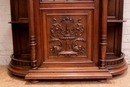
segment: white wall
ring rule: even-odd
[[[10,0],[0,0],[0,65],[5,65],[9,64],[10,58],[10,54],[14,53],[13,52],[12,41],[11,26],[8,22],[11,20],[10,13]]]
[[[9,64],[10,58],[10,56],[13,52],[12,41],[11,26],[11,25],[7,23],[11,20],[10,13],[10,0],[0,0],[0,65],[5,65]],[[126,61],[130,64],[130,0],[123,0],[125,1],[124,6],[124,19],[128,20],[126,21],[128,22],[124,23],[123,30],[123,35],[122,46],[122,50],[125,54],[126,55],[125,57]]]
[[[125,54],[125,58],[128,64],[129,63],[130,65],[130,0],[124,0],[124,20],[127,20],[127,22],[125,22],[123,28],[123,32],[122,45],[122,50]]]

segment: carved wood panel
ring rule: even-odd
[[[92,26],[93,20],[93,16],[94,18],[93,12],[94,14],[93,10],[56,10],[54,12],[54,9],[52,13],[52,11],[41,11],[41,15],[43,20],[41,21],[43,22],[42,27],[44,31],[43,30],[44,44],[44,51],[45,49],[48,51],[44,52],[44,57],[46,61],[52,60],[56,59],[60,61],[60,60],[64,60],[68,61],[73,60],[87,60],[92,61],[92,48],[93,42],[92,44],[93,37],[92,39],[93,24]]]
[[[78,19],[77,21],[75,17],[75,21],[72,17],[68,16],[62,16],[64,17],[60,16],[62,17],[58,20],[55,18],[53,18],[53,23],[51,27],[50,28],[50,36],[49,40],[50,46],[49,52],[50,54],[48,55],[53,56],[62,56],[60,55],[67,57],[78,56],[82,55],[86,56],[86,45],[84,45],[86,42],[85,36],[84,38],[83,35],[86,34],[86,30],[85,32],[86,25],[84,29],[84,27],[82,23],[82,18],[78,18]],[[59,42],[57,43],[53,44],[55,43],[53,42]]]

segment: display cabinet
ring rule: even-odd
[[[122,29],[122,25],[124,21],[123,18],[123,0],[10,0],[11,4],[11,11],[12,21],[10,22],[12,25],[13,40],[14,52],[11,56],[11,61],[8,70],[13,74],[19,76],[23,76],[27,79],[31,80],[50,79],[105,79],[112,78],[112,76],[117,75],[124,73],[127,69],[127,65],[124,59],[124,55],[121,51]]]

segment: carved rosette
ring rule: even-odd
[[[62,18],[61,18],[59,23],[56,18],[53,18],[53,23],[51,27],[50,28],[50,39],[49,43],[54,45],[52,46],[50,46],[50,51],[51,55],[56,56],[64,55],[66,57],[70,57],[74,55],[76,55],[76,56],[85,54],[85,52],[86,46],[84,45],[86,41],[84,37],[82,36],[84,33],[84,27],[81,22],[82,20],[83,19],[79,18],[76,23],[75,21],[72,17],[66,16]]]

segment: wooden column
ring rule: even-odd
[[[34,24],[34,10],[33,6],[34,8],[33,4],[34,4],[33,0],[28,0],[28,4],[29,8],[28,6],[29,10],[28,8],[29,13],[28,11],[29,15],[29,30],[30,44],[30,50],[31,54],[30,52],[31,56],[31,63],[32,69],[37,69],[36,62],[37,62],[36,57],[36,38]]]
[[[101,0],[101,5],[102,3],[101,7],[102,5],[101,10],[102,14],[101,12],[102,17],[101,22],[101,27],[100,40],[100,45],[101,57],[100,61],[101,63],[101,67],[99,68],[105,68],[105,64],[106,66],[105,61],[106,55],[107,41],[107,8],[108,0]]]

